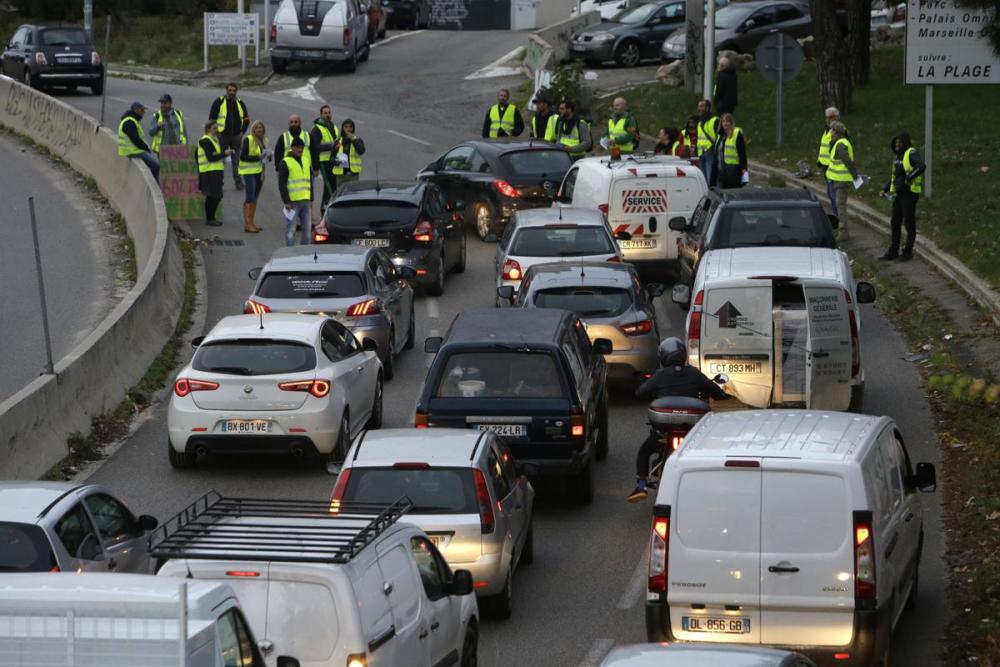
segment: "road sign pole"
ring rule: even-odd
[[[270,29],[270,4],[269,0],[264,0],[264,15],[262,20],[263,22],[264,44],[265,56],[270,48],[270,37],[269,33]]]
[[[923,196],[929,199],[932,195],[932,163],[933,125],[933,85],[925,85],[925,138],[924,157],[926,166],[924,176]]]
[[[203,72],[208,72],[209,68],[209,57],[208,34],[208,13],[205,12],[203,22],[203,38],[204,60]]]
[[[241,62],[241,71],[244,75],[246,72],[246,47],[243,43],[238,46],[239,57]],[[237,0],[237,12],[241,17],[245,14],[244,5],[244,0]]]
[[[104,54],[104,59],[103,61],[105,70],[102,91],[100,118],[100,123],[104,125],[107,93],[107,70],[109,63],[110,33],[111,35],[111,14],[106,15],[106,34]]]
[[[708,0],[707,5],[707,13],[705,25],[704,46],[703,93],[703,99],[712,100],[714,96],[713,83],[713,79],[715,71],[715,0]]]
[[[92,31],[93,25],[93,0],[84,0],[83,6],[84,14],[84,26],[87,33],[91,40],[93,39]]]
[[[776,118],[776,145],[780,146],[782,142],[783,108],[783,89],[784,67],[784,44],[779,42],[777,53],[778,72],[777,83]]]
[[[45,367],[45,374],[54,374],[54,369],[46,299],[43,272],[41,261],[34,204],[34,198],[29,196],[28,201],[33,242],[42,316],[43,330],[47,361]]]

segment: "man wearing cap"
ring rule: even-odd
[[[218,125],[220,146],[224,149],[232,148],[232,174],[237,190],[243,190],[244,186],[238,174],[238,162],[243,133],[249,128],[250,119],[246,105],[237,95],[238,88],[236,83],[228,83],[226,87],[226,94],[216,99],[210,108],[209,119],[216,121]]]
[[[164,144],[169,145],[187,145],[187,138],[183,113],[178,109],[174,109],[171,96],[165,93],[159,99],[160,109],[154,114],[149,123],[149,133],[152,138],[151,148],[154,153],[159,154],[159,147]]]
[[[138,101],[134,101],[130,106],[129,110],[122,115],[118,130],[118,156],[140,159],[146,164],[157,183],[160,168],[159,161],[145,140],[145,134],[141,123],[145,110],[145,105]]]
[[[532,100],[535,107],[535,111],[531,121],[531,130],[530,137],[547,141],[553,141],[555,134],[555,126],[558,119],[558,116],[552,112],[550,102],[545,96],[539,95]]]
[[[309,158],[305,156],[305,143],[300,136],[291,140],[289,150],[278,166],[278,183],[279,191],[286,213],[286,226],[285,239],[287,247],[295,244],[295,232],[296,224],[300,225],[302,245],[310,244],[311,226],[312,176]]]

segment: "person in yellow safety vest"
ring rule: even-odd
[[[305,160],[308,160],[312,171],[315,173],[317,168],[313,159],[316,155],[311,149],[311,138],[309,132],[303,129],[301,118],[298,114],[294,114],[289,117],[287,130],[279,136],[274,148],[275,170],[279,169],[286,154],[290,152],[290,147],[293,140],[297,138],[302,140],[306,149],[303,154]]]
[[[683,136],[676,127],[664,127],[659,130],[657,138],[657,143],[654,149],[654,154],[672,156],[682,156],[686,148],[683,140]]]
[[[574,160],[582,158],[592,149],[593,143],[590,125],[575,113],[575,103],[570,100],[565,100],[560,103],[559,110],[559,118],[555,130],[554,142],[560,144]]]
[[[530,131],[530,136],[533,138],[552,142],[555,130],[555,125],[558,119],[558,115],[552,111],[549,99],[543,95],[539,95],[532,100],[535,106],[534,114],[531,120]]]
[[[837,209],[839,214],[836,240],[841,241],[849,239],[849,213],[847,205],[850,190],[854,187],[859,175],[855,162],[853,146],[846,135],[846,128],[842,122],[836,120],[830,124],[831,139],[830,163],[827,168],[827,178],[833,182]]]
[[[117,131],[118,147],[118,155],[122,157],[137,158],[144,162],[151,172],[154,178],[158,181],[160,167],[158,159],[146,142],[141,122],[145,112],[145,107],[140,101],[134,101],[130,106],[129,110],[122,115]]]
[[[286,246],[295,245],[295,231],[297,223],[301,231],[301,244],[308,245],[311,239],[311,231],[312,172],[306,154],[306,146],[302,138],[297,137],[291,141],[289,151],[278,166],[278,182],[279,192],[285,209],[286,227],[285,236]]]
[[[831,209],[834,216],[839,218],[839,213],[836,204],[836,200],[833,182],[826,177],[826,171],[830,162],[830,154],[832,133],[830,129],[830,124],[841,120],[839,110],[835,107],[830,107],[825,110],[825,117],[826,129],[821,136],[817,160],[817,164],[820,174],[825,179],[827,195],[831,203]],[[849,133],[847,135],[848,141],[850,138]]]
[[[916,236],[916,205],[922,191],[923,177],[926,167],[918,151],[912,147],[910,136],[906,131],[893,138],[892,145],[895,156],[890,177],[880,193],[881,197],[893,196],[891,223],[891,240],[889,248],[879,259],[884,261],[896,259],[903,261],[912,260],[914,243]],[[898,254],[902,225],[906,228],[907,238],[902,254]]]
[[[171,96],[165,93],[159,98],[160,108],[149,121],[149,133],[152,138],[151,148],[153,152],[159,154],[159,148],[161,144],[174,145],[187,145],[187,138],[183,113],[178,109],[174,109]]]
[[[638,146],[640,137],[635,117],[627,109],[626,99],[618,97],[613,100],[612,107],[612,114],[608,121],[606,137],[609,145],[608,150],[613,146],[617,146],[621,155],[628,155],[633,153]]]
[[[497,96],[497,104],[490,107],[485,116],[482,129],[482,138],[516,137],[521,135],[524,129],[524,122],[519,111],[516,106],[510,103],[510,93],[508,89],[499,89]]]
[[[271,157],[271,151],[267,149],[266,129],[262,121],[256,120],[251,126],[243,141],[239,156],[238,172],[244,181],[245,189],[245,201],[243,207],[243,213],[245,232],[250,233],[256,233],[262,231],[255,223],[255,214],[258,200],[261,193],[264,176],[264,162]]]
[[[223,190],[225,170],[225,158],[232,155],[234,151],[230,148],[223,149],[219,140],[218,128],[215,120],[211,120],[205,124],[204,134],[199,140],[196,152],[197,165],[199,174],[199,189],[205,198],[205,208],[206,224],[210,226],[222,226],[222,221],[216,219],[217,208],[223,197]]]
[[[342,183],[359,180],[362,170],[362,156],[366,150],[364,141],[356,135],[356,129],[354,121],[350,119],[345,119],[342,124],[337,148],[335,152],[336,156],[332,172],[337,176],[338,183]]]
[[[722,132],[719,136],[716,153],[722,157],[720,167],[718,171],[718,186],[724,189],[744,187],[749,181],[747,163],[746,145],[742,130],[736,124],[732,114],[726,113],[721,116]]]
[[[238,154],[242,141],[242,135],[249,128],[250,118],[246,105],[241,99],[237,97],[238,87],[236,83],[227,83],[226,88],[226,94],[214,100],[209,113],[209,119],[217,121],[220,145],[224,148],[230,148],[233,152],[232,174],[237,190],[242,190],[244,186],[238,175]]]
[[[697,103],[698,117],[698,133],[696,151],[700,167],[708,184],[712,184],[716,178],[717,156],[715,148],[721,128],[719,118],[712,114],[712,106],[710,100],[702,99]]]
[[[332,118],[332,108],[325,104],[320,109],[320,116],[315,120],[310,135],[310,144],[313,148],[315,163],[323,183],[323,191],[321,203],[321,210],[325,208],[336,190],[337,184],[337,177],[333,172],[333,168],[336,145],[340,133]]]

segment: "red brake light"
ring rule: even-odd
[[[252,300],[247,300],[244,309],[244,314],[262,314],[271,312],[270,307]]]
[[[419,429],[424,428],[428,428],[429,425],[428,420],[428,414],[420,412],[416,412],[415,415],[414,426]]]
[[[598,205],[599,212],[600,211],[605,217],[608,215],[609,211],[609,204],[605,203]]]
[[[498,179],[493,182],[494,188],[503,196],[511,198],[516,198],[520,197],[520,192],[510,184],[504,180]]]
[[[649,553],[649,564],[647,590],[652,593],[665,593],[667,588],[667,570],[669,535],[669,516],[654,516],[651,529]]]
[[[474,473],[477,500],[480,509],[481,525],[481,530],[482,534],[488,534],[493,532],[495,528],[495,517],[488,489],[485,478],[481,470],[475,468]]]
[[[372,298],[352,305],[346,310],[346,316],[351,317],[359,317],[381,313],[380,305],[377,299]]]
[[[673,434],[671,437],[671,450],[676,451],[682,444],[685,436],[682,434]]]
[[[621,258],[616,255],[615,255],[606,260],[608,262],[618,263],[622,261]]]
[[[330,393],[331,385],[330,381],[318,379],[318,380],[295,381],[289,382],[279,383],[279,389],[286,391],[295,391],[308,392],[319,399],[325,397]]]
[[[272,43],[276,41],[277,33],[277,28],[276,24],[271,24],[269,33],[270,35],[270,40]]]
[[[855,597],[857,601],[867,600],[870,608],[874,608],[877,592],[876,580],[874,540],[872,529],[872,512],[856,511],[854,515],[854,527]]]
[[[704,297],[704,290],[697,292],[690,315],[689,324],[687,335],[687,343],[689,358],[696,358],[700,356],[700,345],[702,314],[702,308]]]
[[[328,233],[318,231],[314,231],[313,236],[313,243],[326,243],[329,239]]]
[[[187,396],[189,393],[197,391],[210,391],[218,389],[219,385],[217,382],[195,380],[184,378],[178,378],[175,383],[174,388],[175,394],[180,397]]]
[[[234,577],[245,577],[254,578],[260,576],[260,572],[256,571],[227,571],[225,576]]]
[[[636,336],[650,333],[653,329],[653,324],[652,320],[644,320],[639,322],[626,325],[623,325],[620,329],[626,336]]]
[[[523,278],[523,273],[519,264],[516,260],[509,259],[504,262],[502,269],[502,278],[505,280],[510,280],[519,281]]]
[[[391,466],[395,469],[412,470],[427,470],[431,467],[428,463],[422,462],[399,462]]]
[[[341,504],[351,473],[351,469],[342,469],[338,475],[333,490],[331,498],[330,513],[335,514],[339,512]]]
[[[418,242],[424,243],[428,243],[432,242],[434,234],[434,229],[430,222],[426,221],[419,221],[414,229],[413,235],[413,239]]]
[[[345,27],[343,30],[343,46],[347,48],[350,44],[351,38],[351,28]]]

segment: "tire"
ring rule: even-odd
[[[342,415],[338,437],[333,449],[329,455],[330,462],[337,463],[342,463],[346,458],[347,451],[350,445],[350,429],[348,415],[346,412]]]
[[[374,41],[369,39],[369,43],[365,47],[363,55],[359,58],[359,62],[368,62],[371,52],[371,41]]]
[[[385,358],[382,360],[383,364],[383,372],[386,380],[391,380],[394,376],[395,371],[394,367],[395,345],[395,335],[394,330],[390,329],[389,336]]]
[[[526,538],[518,564],[520,566],[527,566],[533,564],[533,522],[530,522],[528,530],[528,534]]]
[[[358,61],[358,56],[356,48],[351,55],[351,59],[346,63],[345,68],[348,73],[353,73],[357,71]]]
[[[452,270],[454,273],[458,274],[463,273],[466,269],[467,245],[467,240],[463,229],[460,254],[460,258]]]
[[[426,290],[428,295],[433,296],[440,296],[444,293],[445,267],[443,257],[441,257],[438,264],[438,268],[435,277],[436,277],[435,281],[427,286]]]
[[[94,85],[90,87],[91,92],[93,96],[98,96],[102,95],[104,91],[104,87],[105,83],[103,77],[99,83]]]
[[[483,599],[483,605],[490,616],[495,619],[506,620],[510,618],[512,614],[512,583],[513,569],[509,568],[506,576],[504,588],[499,594]]]
[[[569,489],[572,499],[579,504],[584,505],[588,505],[593,502],[594,490],[592,467],[591,463],[588,461],[583,470],[578,473],[569,479]]]
[[[372,413],[365,427],[366,429],[375,430],[382,428],[383,416],[383,380],[380,375],[377,380],[373,402],[373,406]]]
[[[493,205],[488,201],[484,200],[476,203],[474,207],[474,217],[477,234],[482,241],[487,235],[492,232],[495,224],[495,213]]]
[[[40,89],[39,85],[35,83],[35,79],[31,74],[30,70],[26,67],[23,75],[22,82],[30,88],[35,89]]]
[[[271,62],[273,73],[279,74],[283,73],[287,70],[288,62],[282,59],[274,59],[272,58]]]
[[[415,316],[413,307],[411,305],[407,338],[402,349],[408,350],[413,348],[415,343]]]
[[[177,452],[169,441],[169,438],[167,442],[169,463],[173,469],[185,469],[194,467],[197,464],[194,456],[187,452]]]
[[[618,45],[614,54],[615,61],[618,65],[626,67],[635,67],[639,65],[641,61],[641,51],[639,43],[634,40],[627,40]]]
[[[474,624],[471,621],[464,637],[461,658],[461,667],[477,667],[478,663],[478,633]]]
[[[607,397],[605,397],[598,418],[598,427],[599,431],[595,449],[595,453],[597,460],[602,461],[607,458],[609,451],[609,441],[608,426],[609,420],[607,402]]]

